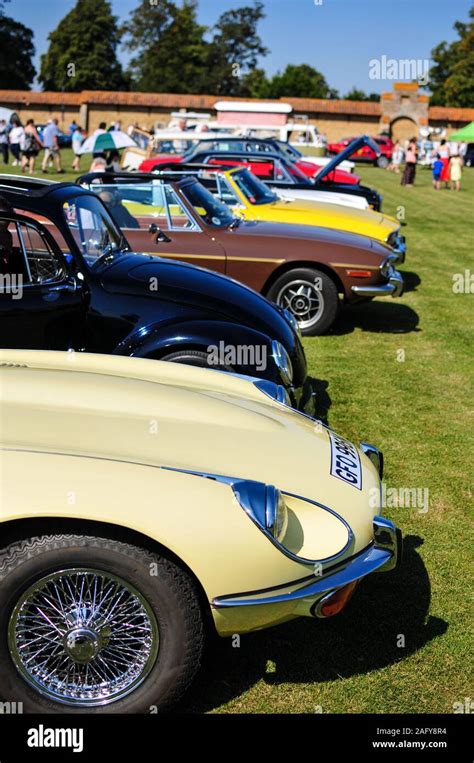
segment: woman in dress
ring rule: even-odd
[[[397,140],[393,148],[392,157],[392,161],[389,166],[389,170],[393,171],[397,174],[399,174],[401,165],[403,161],[403,157],[404,153],[403,148],[400,141]]]
[[[451,186],[451,190],[459,191],[461,186],[462,168],[462,159],[457,153],[451,157],[449,166]]]
[[[417,155],[418,151],[416,138],[413,138],[409,141],[405,156],[405,166],[403,175],[400,184],[411,188],[414,184],[416,172]]]
[[[34,123],[34,120],[30,118],[27,120],[22,141],[22,157],[21,168],[23,173],[28,166],[29,174],[34,174],[35,162],[40,150],[43,146],[42,142]]]
[[[449,169],[450,156],[449,151],[449,146],[444,138],[443,140],[442,138],[438,151],[441,160],[443,164],[443,168],[441,173],[440,180],[445,183],[445,188],[448,188],[449,180],[450,176]]]

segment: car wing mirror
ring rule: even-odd
[[[165,232],[158,227],[155,223],[150,223],[148,230],[152,235],[156,234],[155,243],[164,242],[168,242],[172,240],[167,236]]]

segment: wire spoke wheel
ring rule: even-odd
[[[151,607],[141,593],[123,579],[100,570],[85,568],[75,568],[60,571],[39,579],[22,594],[11,615],[8,630],[8,646],[12,660],[26,682],[40,694],[59,703],[76,706],[95,706],[109,704],[127,695],[143,682],[155,664],[159,647],[159,634],[157,622]]]
[[[279,305],[291,311],[297,320],[302,330],[312,327],[319,321],[324,311],[324,299],[322,291],[313,282],[298,279],[287,283],[282,287],[277,296],[276,300]]]

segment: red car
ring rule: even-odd
[[[291,147],[276,141],[251,138],[227,137],[214,139],[204,139],[183,155],[175,154],[161,154],[144,160],[138,169],[144,172],[151,172],[161,164],[170,162],[177,163],[193,163],[200,162],[202,156],[214,152],[221,156],[225,153],[231,154],[235,157],[246,154],[249,160],[252,155],[268,156],[270,165],[272,156],[284,160],[286,165],[291,165],[306,177],[312,178],[322,169],[322,165],[307,161],[299,156],[296,151],[291,151]],[[333,174],[332,181],[351,185],[355,185],[359,183],[360,178],[346,171],[338,169]],[[247,160],[242,163],[250,167],[251,171],[263,179],[264,175],[258,175],[262,168],[261,162],[254,166]],[[239,166],[240,161],[233,161],[232,166]],[[285,146],[286,150],[282,150],[281,146]]]
[[[314,177],[323,167],[311,163],[312,173],[302,171],[300,164],[310,165],[310,162],[291,162],[282,156],[270,154],[268,155],[208,151],[195,154],[191,157],[175,155],[162,155],[146,159],[139,165],[139,172],[151,172],[163,165],[167,166],[171,163],[198,163],[217,164],[221,166],[232,167],[243,166],[247,167],[258,177],[263,180],[283,179],[288,176],[303,180]],[[335,170],[324,180],[349,185],[358,185],[361,177],[342,170]]]
[[[391,160],[393,151],[393,141],[387,136],[377,136],[372,138],[379,147],[380,153],[379,157],[369,145],[364,146],[355,152],[351,157],[352,160],[371,163],[378,167],[385,168],[388,166]],[[328,143],[327,148],[328,153],[334,155],[338,154],[346,148],[356,138],[350,137],[334,143]]]

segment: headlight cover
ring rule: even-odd
[[[292,383],[293,377],[293,369],[290,357],[289,357],[288,353],[282,344],[276,340],[272,340],[272,355],[281,377],[284,384],[289,385]]]
[[[284,314],[288,322],[291,326],[296,334],[300,337],[301,337],[301,332],[299,324],[296,318],[291,311],[285,308],[284,310]]]
[[[260,379],[254,382],[254,386],[261,390],[266,395],[286,406],[292,408],[292,401],[288,392],[284,386],[276,384],[266,379]]]
[[[233,483],[232,488],[239,504],[259,528],[271,539],[279,544],[285,535],[288,524],[288,510],[283,495],[276,487],[257,482],[243,480]]]
[[[266,487],[266,528],[276,540],[280,541],[285,535],[288,524],[288,510],[283,496],[278,489],[271,485]]]

